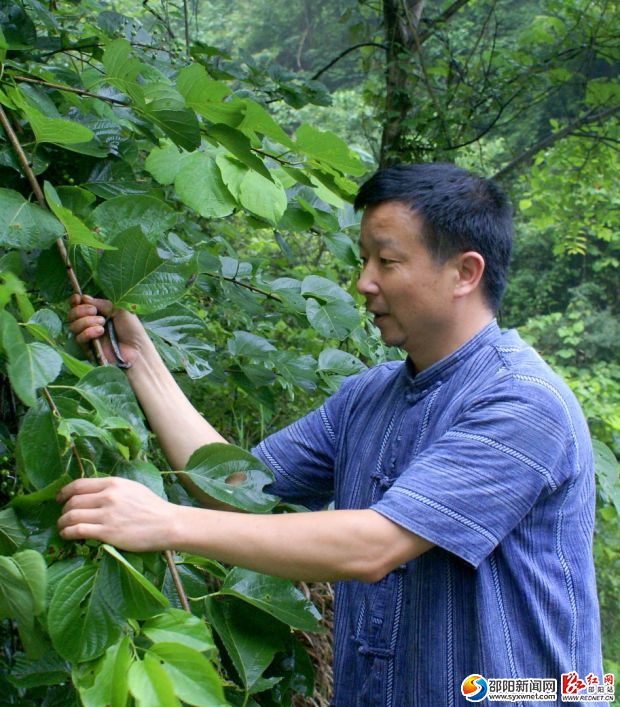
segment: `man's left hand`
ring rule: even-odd
[[[93,539],[111,544],[121,549],[137,552],[166,550],[172,547],[173,532],[177,515],[175,506],[158,496],[140,483],[117,477],[79,478],[61,489],[56,500],[64,505],[58,524],[61,537],[66,540]]]

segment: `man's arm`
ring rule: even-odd
[[[216,442],[223,443],[227,442],[191,404],[167,368],[138,318],[126,311],[114,310],[111,301],[84,296],[73,295],[70,300],[71,307],[68,318],[77,342],[84,346],[95,339],[101,338],[104,353],[108,361],[114,362],[114,354],[103,327],[105,317],[113,317],[122,355],[132,366],[126,371],[129,382],[173,470],[183,469],[192,453],[201,446]],[[236,510],[212,498],[203,492],[185,474],[178,474],[179,480],[189,493],[206,507],[227,510]]]
[[[60,490],[58,501],[65,504],[59,522],[61,536],[68,540],[91,538],[131,551],[154,551],[171,549],[190,552],[264,573],[291,579],[310,581],[331,581],[347,579],[376,582],[397,566],[418,556],[433,546],[430,542],[402,528],[373,510],[344,510],[272,515],[242,514],[180,506],[165,501],[140,484],[124,479],[107,477],[77,480]]]

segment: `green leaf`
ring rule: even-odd
[[[134,662],[129,669],[128,678],[129,691],[135,699],[137,707],[176,707],[180,704],[175,695],[172,681],[168,673],[161,664],[159,659],[147,651],[143,660]]]
[[[58,375],[62,367],[62,359],[58,353],[46,344],[36,342],[25,344],[15,356],[9,355],[9,363],[7,370],[13,389],[25,405],[32,406],[36,403],[36,391],[54,380]]]
[[[45,181],[44,186],[45,197],[50,208],[54,214],[64,226],[71,246],[82,245],[100,249],[108,250],[113,248],[99,240],[89,228],[76,216],[67,208],[62,205],[58,196],[55,190],[49,182]]]
[[[47,117],[34,108],[24,103],[21,107],[27,118],[34,133],[35,137],[37,143],[50,143],[65,146],[75,145],[91,141],[94,137],[93,132],[85,126],[67,119],[61,118],[51,118]]]
[[[240,186],[244,176],[248,173],[248,168],[232,157],[222,153],[217,155],[216,162],[221,174],[224,183],[229,191],[235,199],[239,200],[240,196]]]
[[[332,132],[319,130],[303,123],[297,130],[295,136],[296,150],[320,161],[329,164],[346,173],[359,176],[366,172],[366,168],[361,162],[356,154],[349,149],[345,142]]]
[[[150,153],[145,162],[145,167],[150,174],[154,177],[157,182],[163,185],[168,185],[173,183],[183,163],[184,156],[174,144],[169,143],[162,147],[155,147]]]
[[[188,309],[176,304],[156,313],[143,317],[142,321],[167,366],[173,370],[184,369],[191,379],[199,379],[209,374],[213,370],[207,358],[208,352],[212,351],[213,347],[201,338],[205,331],[205,322]]]
[[[22,653],[17,653],[10,673],[7,677],[12,684],[22,688],[29,688],[56,684],[64,682],[70,678],[70,669],[68,663],[54,652],[50,651],[45,655],[37,659],[31,659]]]
[[[26,537],[25,533],[12,507],[8,507],[0,511],[0,555],[9,555],[15,552],[24,541]]]
[[[361,372],[367,368],[358,358],[347,352],[331,348],[327,348],[320,353],[318,361],[318,370],[325,373],[336,374],[343,377],[347,377]]]
[[[188,280],[194,271],[193,258],[180,259],[172,257],[161,257],[165,254],[146,238],[139,227],[133,227],[119,234],[112,243],[118,250],[101,256],[97,272],[97,278],[105,295],[118,306],[140,314],[163,308],[180,298],[188,287]]]
[[[0,618],[11,618],[27,627],[32,625],[34,617],[39,615],[45,609],[45,596],[47,579],[46,572],[47,568],[43,557],[36,551],[28,549],[15,553],[12,557],[0,556]]]
[[[207,598],[207,608],[209,620],[220,638],[245,688],[250,691],[272,661],[277,652],[284,650],[289,631],[284,625],[274,622],[270,616],[237,599],[230,597],[224,598]]]
[[[214,667],[206,657],[196,650],[187,646],[177,643],[159,643],[152,646],[147,653],[163,663],[163,668],[169,677],[175,693],[185,703],[199,707],[222,707],[227,704],[222,689],[222,682]]]
[[[110,545],[104,544],[103,548],[118,564],[120,571],[120,581],[123,598],[123,612],[126,617],[144,619],[159,613],[168,606],[168,601],[164,595],[125,558],[120,552]]]
[[[275,177],[270,180],[266,179],[260,174],[250,169],[239,183],[239,201],[247,210],[268,221],[276,226],[286,209],[288,201],[285,191],[279,183],[275,183]]]
[[[592,442],[594,454],[595,472],[600,490],[605,501],[613,504],[619,517],[620,515],[620,465],[612,450],[599,440],[593,439]]]
[[[103,657],[94,665],[90,664],[81,666],[74,672],[74,682],[79,692],[83,704],[89,707],[125,707],[129,695],[128,680],[128,674],[134,661],[130,648],[130,638],[125,635],[120,641],[109,647]]]
[[[72,571],[60,580],[50,602],[48,614],[48,629],[54,646],[60,655],[72,662],[88,661],[98,657],[113,643],[119,638],[126,620],[120,615],[120,609],[123,605],[123,598],[115,564],[110,558],[109,562],[102,561],[98,566],[90,564]]]
[[[179,609],[171,608],[167,612],[149,619],[142,624],[142,633],[155,643],[172,643],[181,644],[201,652],[208,651],[215,651],[215,646],[209,629],[204,620]]]
[[[60,477],[65,472],[67,464],[66,455],[66,447],[60,443],[56,430],[55,420],[46,402],[40,399],[25,415],[17,437],[16,451],[18,471],[26,483],[36,489],[42,489]],[[45,450],[45,455],[41,454],[41,450]]]
[[[207,132],[208,136],[224,147],[242,163],[249,168],[254,170],[268,180],[272,180],[272,175],[266,167],[261,159],[252,151],[252,147],[249,139],[241,132],[227,125],[221,124],[217,124],[210,127]]]
[[[248,357],[261,359],[268,358],[272,352],[278,350],[266,339],[246,331],[233,331],[233,337],[228,340],[227,345],[228,350],[233,356]]]
[[[80,394],[85,395],[89,401],[95,408],[99,416],[103,419],[116,416],[126,419],[136,431],[145,444],[149,436],[144,421],[144,417],[125,374],[117,368],[112,366],[94,368],[80,380],[76,387]]]
[[[123,478],[132,480],[142,484],[162,498],[166,499],[162,476],[160,472],[151,462],[136,459],[129,461],[124,461],[114,468],[114,475]]]
[[[137,59],[131,56],[131,45],[126,39],[118,39],[111,42],[105,49],[102,60],[107,76],[111,83],[124,92],[130,92],[132,88],[135,84],[135,80],[141,69],[141,64]]]
[[[117,234],[130,228],[139,227],[150,242],[156,243],[161,235],[174,226],[177,219],[177,213],[161,199],[145,195],[134,195],[130,196],[121,196],[107,200],[98,206],[92,213],[92,221],[111,239]]]
[[[145,112],[146,116],[162,129],[165,135],[171,139],[175,144],[184,149],[190,151],[197,149],[200,145],[201,141],[200,126],[194,112],[188,109],[178,110],[174,110],[166,108],[160,109],[149,107]]]
[[[295,144],[287,134],[275,121],[271,116],[261,105],[250,99],[244,99],[245,109],[243,121],[238,125],[238,129],[244,132],[260,133],[291,149],[295,149]]]
[[[252,513],[265,513],[272,509],[279,502],[276,497],[264,493],[263,488],[274,480],[271,472],[254,456],[242,449],[233,445],[214,443],[201,447],[192,454],[184,471],[201,490],[216,499]],[[227,479],[239,472],[246,477],[237,483],[227,483]]]
[[[64,230],[63,226],[50,214],[37,205],[28,203],[17,191],[0,188],[0,246],[25,250],[47,247],[63,236]]]
[[[210,78],[202,65],[194,63],[179,71],[176,81],[176,85],[179,92],[185,99],[187,106],[193,108],[196,112],[200,113],[201,106],[211,102],[218,102],[231,93],[230,89],[223,83]]]
[[[234,596],[262,610],[294,628],[307,631],[316,631],[319,627],[318,622],[321,616],[314,606],[290,581],[258,573],[240,568],[232,568],[218,593]]]
[[[313,328],[325,337],[343,340],[360,324],[359,313],[351,304],[338,300],[334,300],[327,302],[320,302],[311,298],[306,302],[306,315]]]
[[[236,204],[235,201],[225,186],[216,163],[204,153],[197,152],[185,157],[180,170],[175,179],[175,190],[178,197],[181,201],[205,218],[220,218],[231,214]]]

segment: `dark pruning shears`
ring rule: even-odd
[[[124,359],[121,353],[113,321],[111,317],[106,319],[104,326],[105,330],[108,335],[110,342],[116,361],[116,367],[123,369],[127,369],[131,368],[132,364]]]

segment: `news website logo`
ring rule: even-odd
[[[488,690],[488,684],[485,678],[477,674],[471,674],[462,681],[461,688],[462,695],[470,702],[478,702],[483,700],[487,696]]]
[[[589,673],[582,679],[576,671],[572,671],[567,673],[562,673],[561,678],[561,702],[575,702],[602,701],[611,703],[615,701],[615,677],[613,673],[608,673],[603,675],[602,679],[593,673]]]

